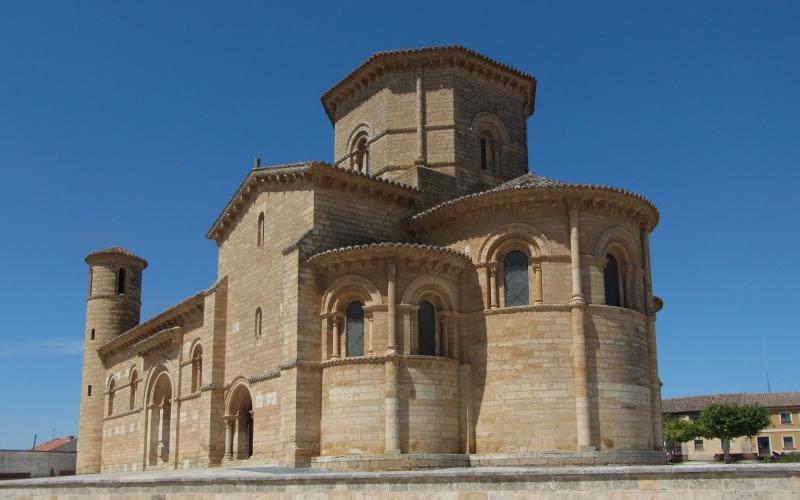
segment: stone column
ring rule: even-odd
[[[373,339],[374,335],[373,324],[373,313],[370,312],[367,319],[368,319],[368,355],[373,355]]]
[[[233,433],[233,427],[234,417],[226,414],[223,418],[225,422],[225,444],[224,459],[228,460],[232,460]]]
[[[332,358],[340,358],[340,350],[339,327],[339,319],[335,316],[331,318],[332,324],[332,335],[333,339],[332,343],[333,351]]]
[[[658,373],[657,350],[655,326],[656,314],[652,293],[652,282],[649,246],[649,238],[645,228],[641,232],[641,246],[644,274],[644,304],[647,317],[647,343],[649,363],[650,402],[653,433],[653,441],[654,449],[661,449],[663,442],[663,425],[661,407],[660,381]]]
[[[435,346],[434,353],[437,357],[442,355],[442,346],[441,317],[436,317],[434,323],[434,342]]]
[[[442,316],[441,325],[442,332],[441,333],[441,339],[442,343],[441,356],[448,357],[450,353],[449,344],[448,315],[447,317],[444,313]]]
[[[569,212],[572,283],[572,295],[570,303],[573,361],[573,372],[576,412],[577,436],[579,451],[591,451],[595,449],[591,442],[591,421],[589,408],[585,330],[585,317],[586,302],[582,292],[579,235],[579,213],[577,209],[571,208]]]
[[[488,270],[490,278],[490,305],[491,309],[498,308],[498,298],[497,273],[497,268],[495,264],[492,264]]]
[[[397,354],[396,318],[396,262],[387,262],[388,285],[387,324],[387,354]]]
[[[396,262],[390,261],[387,265],[388,300],[387,309],[387,319],[388,323],[387,332],[388,339],[387,352],[388,359],[385,364],[385,381],[384,386],[385,408],[385,454],[400,454],[400,419],[399,412],[400,408],[399,395],[399,357],[397,349],[396,322]]]
[[[541,264],[534,265],[534,304],[543,304],[543,290],[542,269]]]
[[[425,133],[424,129],[425,119],[425,105],[423,78],[423,65],[418,64],[416,74],[416,106],[417,136],[417,156],[415,160],[415,165],[426,165],[425,148]]]

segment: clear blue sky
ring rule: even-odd
[[[7,1],[0,4],[0,262],[2,266],[0,293],[0,448],[28,447],[34,436],[76,433],[87,270],[82,258],[92,250],[120,243],[149,260],[143,291],[143,320],[215,281],[216,246],[203,235],[258,155],[267,163],[332,158],[332,129],[318,99],[330,86],[377,50],[460,43],[538,77],[537,111],[529,122],[530,169],[564,181],[608,184],[628,188],[652,199],[663,216],[651,241],[655,292],[666,301],[657,323],[663,396],[766,390],[761,343],[766,340],[773,391],[798,390],[797,284],[800,280],[795,253],[800,242],[795,205],[799,166],[800,2],[648,2],[405,2],[390,9],[362,2],[169,2]]]

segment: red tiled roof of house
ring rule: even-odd
[[[758,404],[767,408],[777,408],[800,407],[800,392],[780,392],[776,393],[740,393],[705,395],[666,399],[662,400],[662,413],[682,413],[699,412],[705,407],[713,403],[754,404]]]
[[[33,448],[33,451],[51,451],[61,446],[70,442],[76,438],[73,436],[63,436],[65,437],[56,438],[41,444]]]

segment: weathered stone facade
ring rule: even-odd
[[[203,467],[238,462],[337,468],[396,468],[448,463],[605,463],[661,461],[661,417],[654,323],[660,301],[651,294],[648,236],[659,220],[657,211],[645,198],[616,188],[565,184],[527,172],[526,120],[533,112],[535,79],[467,49],[451,47],[381,53],[372,57],[321,98],[335,129],[334,164],[308,163],[253,168],[208,232],[219,248],[217,283],[143,323],[139,323],[140,284],[146,261],[117,247],[87,256],[92,275],[88,300],[78,463],[79,472]]]

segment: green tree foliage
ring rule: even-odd
[[[730,440],[740,437],[746,436],[751,438],[770,425],[770,414],[767,409],[759,405],[717,404],[710,404],[701,411],[699,418],[695,423],[698,435],[710,439],[721,439],[725,463],[730,462]]]
[[[669,418],[664,421],[663,429],[665,441],[669,443],[681,443],[695,439],[699,435],[698,432],[697,427],[693,422],[683,419]]]

